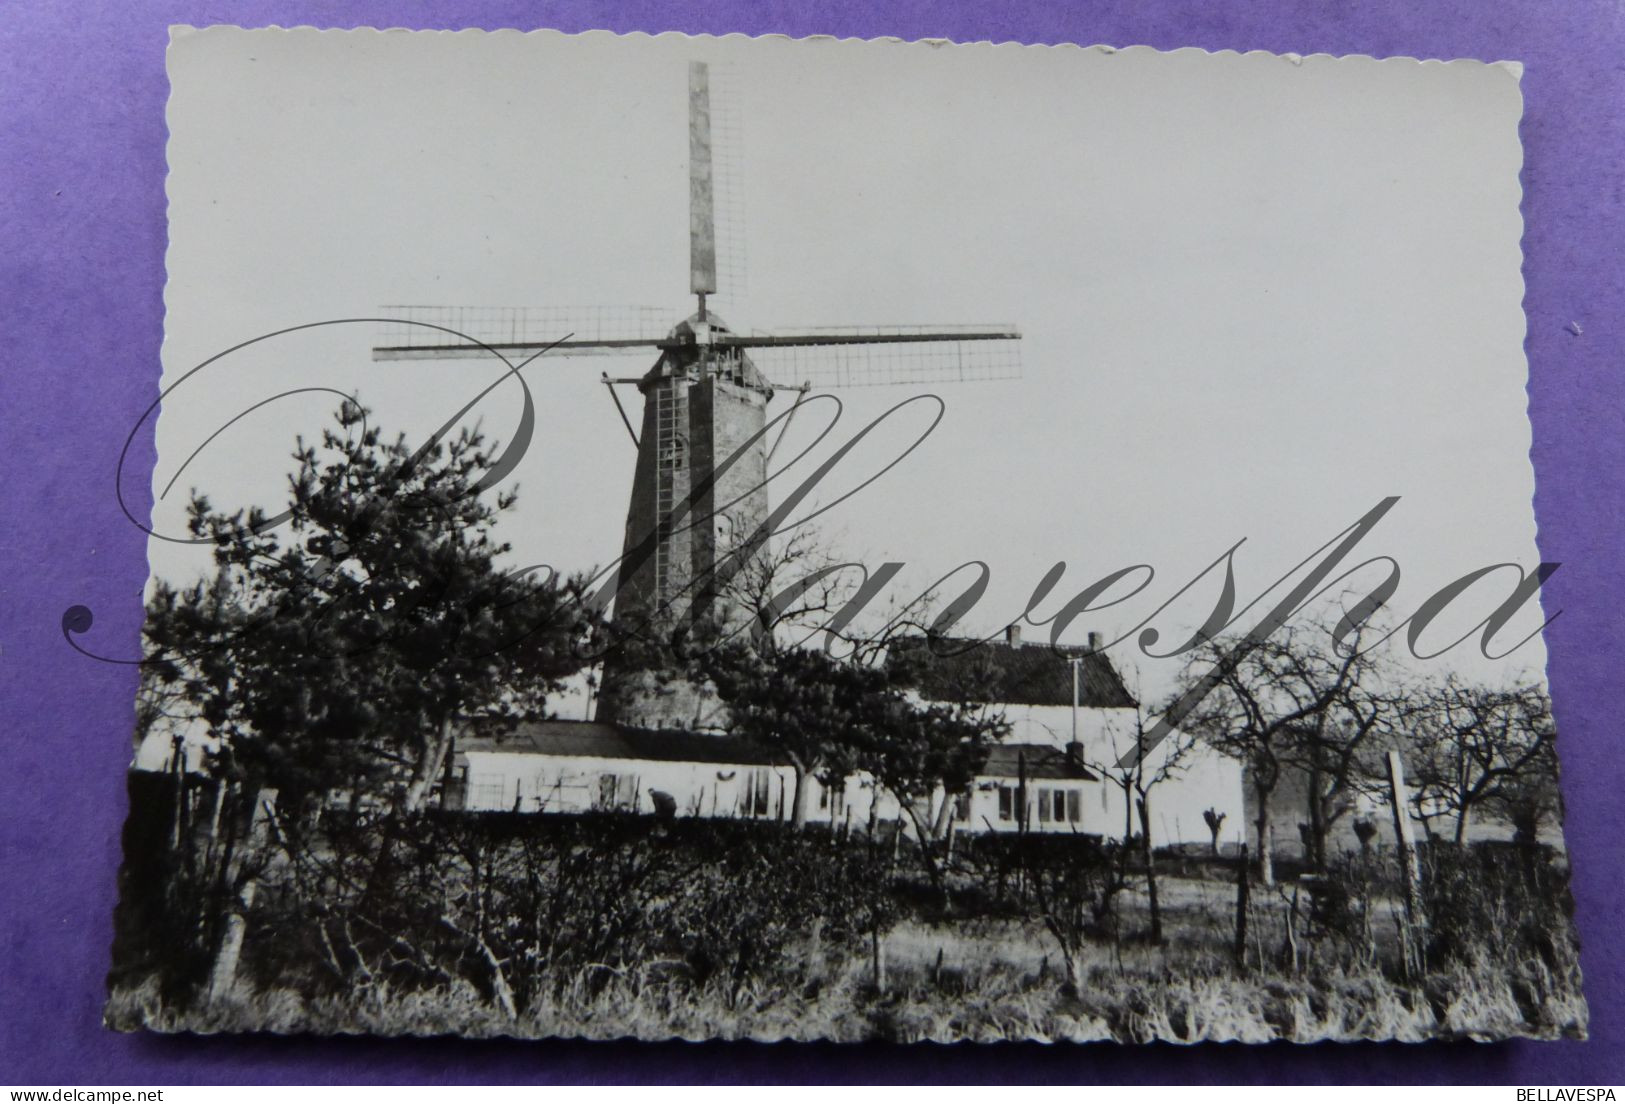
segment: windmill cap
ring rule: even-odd
[[[703,325],[716,332],[727,333],[731,332],[725,322],[713,311],[708,310],[703,323],[698,313],[693,314],[673,327],[669,334],[669,339],[691,338],[696,336],[698,327]]]

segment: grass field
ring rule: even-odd
[[[1159,947],[1143,940],[1147,903],[1143,888],[1125,894],[1121,937],[1089,944],[1080,990],[1069,993],[1054,943],[1040,920],[1006,917],[899,921],[883,938],[884,988],[876,986],[872,952],[808,935],[789,944],[774,964],[736,991],[718,982],[697,985],[681,972],[650,967],[615,972],[605,984],[578,983],[538,996],[509,1019],[473,984],[458,979],[432,988],[397,989],[383,982],[319,996],[272,984],[245,987],[222,1002],[178,1008],[165,1004],[153,980],[115,988],[106,1013],[111,1027],[179,1031],[354,1032],[536,1037],[945,1041],[965,1040],[1292,1041],[1584,1036],[1586,1012],[1573,962],[1508,961],[1486,942],[1409,982],[1397,980],[1398,922],[1374,923],[1374,956],[1355,965],[1330,942],[1303,935],[1296,969],[1284,959],[1288,898],[1255,889],[1249,966],[1242,970],[1232,960],[1234,887],[1215,878],[1161,878],[1166,939]]]

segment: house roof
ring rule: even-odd
[[[888,660],[926,700],[1069,707],[1073,703],[1072,659],[1080,659],[1079,705],[1091,708],[1130,708],[1137,704],[1109,659],[1102,653],[1086,647],[942,637],[911,636],[891,641]]]
[[[978,773],[979,777],[1018,779],[1024,775],[1029,780],[1052,780],[1059,779],[1095,781],[1097,776],[1062,750],[1047,745],[1010,743],[994,745],[990,750],[986,761]]]
[[[781,765],[786,761],[761,745],[732,736],[702,733],[633,729],[605,723],[568,720],[524,721],[512,728],[495,725],[458,734],[456,745],[457,752],[730,764],[749,766]],[[1061,779],[1093,781],[1097,776],[1059,749],[1045,744],[993,744],[977,776],[1016,779],[1024,771],[1028,780]]]
[[[547,720],[522,722],[511,728],[497,724],[458,734],[455,750],[465,753],[491,753],[756,765],[770,765],[782,761],[768,748],[734,736],[680,731],[652,731],[590,721]]]

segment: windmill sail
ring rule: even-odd
[[[814,389],[937,384],[1016,379],[1022,376],[1020,333],[1015,327],[999,325],[938,325],[930,326],[846,327],[768,335],[748,335],[740,341],[763,374],[780,385],[809,386]]]
[[[689,145],[691,293],[702,296],[717,292],[716,266],[715,205],[713,189],[711,120],[708,66],[703,62],[691,62],[689,69]]]
[[[749,281],[746,234],[747,210],[745,183],[745,118],[738,107],[743,97],[737,86],[738,72],[733,63],[709,64],[709,92],[714,241],[717,290],[715,298],[724,302],[747,291]]]
[[[690,285],[698,310],[682,321],[657,308],[490,308],[413,306],[388,308],[374,356],[378,361],[501,357],[516,365],[535,356],[654,354],[652,368],[632,379],[604,379],[638,452],[615,594],[615,620],[628,640],[679,640],[686,625],[703,617],[734,628],[747,624],[750,613],[728,589],[732,579],[763,555],[763,523],[768,516],[766,412],[776,390],[1005,379],[1020,375],[1019,332],[1011,325],[854,326],[735,332],[707,305],[707,297],[718,294],[718,198],[731,209],[727,148],[738,130],[721,115],[713,127],[711,70],[704,62],[688,66]],[[604,665],[598,719],[654,729],[706,728],[715,712],[714,690],[641,666],[635,649]],[[644,401],[638,429],[613,389],[618,383],[635,384]],[[724,172],[717,177],[718,138]]]
[[[381,307],[382,318],[372,355],[376,361],[432,359],[491,359],[494,352],[522,359],[548,348],[548,356],[644,353],[670,337],[670,308],[650,307],[487,307],[432,305],[397,305]]]
[[[819,388],[930,384],[1019,378],[1022,371],[1019,330],[1010,324],[959,324],[817,327],[732,334],[714,318],[706,339],[713,349],[749,349],[754,363],[767,379],[780,386]],[[382,307],[385,316],[373,354],[375,360],[490,359],[495,354],[520,361],[545,350],[548,357],[617,355],[692,347],[697,339],[691,330],[670,328],[670,310],[654,307],[501,308],[434,306]]]

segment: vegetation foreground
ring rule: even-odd
[[[408,824],[359,816],[323,825],[260,872],[236,982],[226,993],[209,990],[210,951],[221,939],[208,862],[187,862],[139,837],[165,831],[161,802],[139,800],[131,820],[107,1022],[120,1029],[666,1039],[1216,1041],[1583,1037],[1586,1022],[1562,856],[1547,848],[1435,845],[1423,856],[1426,926],[1406,920],[1388,855],[1345,855],[1322,880],[1247,886],[1239,955],[1237,858],[1159,851],[1160,943],[1153,943],[1144,872],[1133,855],[1089,838],[961,838],[954,854],[920,849],[915,842],[739,822],[668,821],[617,814],[576,818],[429,816]]]

